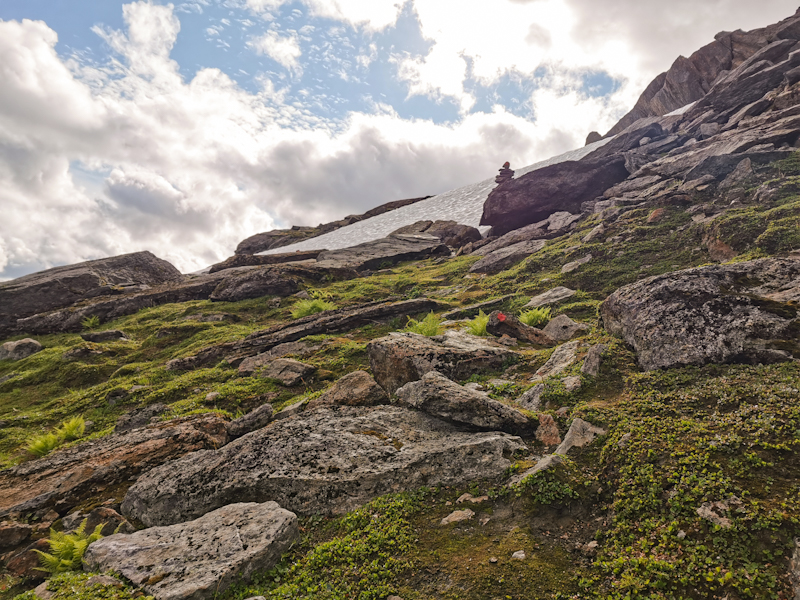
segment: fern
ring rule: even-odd
[[[519,317],[519,320],[526,325],[533,327],[539,327],[549,322],[551,315],[551,309],[548,307],[544,308],[534,308],[528,311],[521,313]]]
[[[78,439],[84,435],[86,425],[83,417],[77,416],[67,421],[63,422],[61,426],[56,430],[56,434],[64,441],[72,441]]]
[[[479,314],[473,320],[468,323],[468,329],[472,335],[484,337],[488,335],[487,326],[490,317],[481,310],[479,310]]]
[[[410,317],[408,319],[408,323],[405,328],[405,331],[419,334],[427,336],[434,336],[441,332],[441,318],[436,315],[431,311],[423,320],[419,321]]]
[[[26,447],[27,451],[38,457],[42,457],[47,455],[60,445],[62,442],[61,438],[56,433],[47,433],[33,439]]]
[[[89,331],[97,328],[100,324],[100,318],[96,315],[84,317],[81,321],[81,325],[83,329]]]
[[[82,560],[85,552],[89,545],[103,537],[101,533],[104,523],[99,524],[90,535],[85,532],[87,521],[86,518],[75,531],[71,533],[58,532],[51,528],[49,542],[51,552],[49,553],[34,549],[39,556],[41,565],[37,570],[55,574],[82,569]]]

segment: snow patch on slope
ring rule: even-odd
[[[428,199],[341,228],[332,232],[294,244],[258,253],[262,255],[321,249],[333,250],[351,247],[366,242],[382,238],[399,228],[423,220],[453,220],[459,223],[479,228],[483,234],[490,228],[478,227],[488,193],[497,185],[492,178],[437,195]],[[576,161],[609,142],[613,137],[586,146],[516,170],[516,178],[539,168],[567,161]]]

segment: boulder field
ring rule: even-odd
[[[60,267],[0,284],[0,576],[31,599],[85,594],[148,594],[157,600],[221,598],[521,598],[586,597],[800,598],[798,459],[800,352],[800,14],[761,30],[726,32],[654,80],[631,111],[583,157],[521,174],[504,164],[483,209],[484,232],[451,220],[410,222],[384,238],[338,250],[260,254],[416,202],[400,201],[328,225],[262,233],[243,241],[232,257],[200,274],[184,275],[148,251]],[[40,554],[50,550],[49,536],[80,535],[83,520],[106,536],[88,546],[80,564],[94,575],[58,574],[41,586]]]

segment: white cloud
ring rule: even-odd
[[[251,39],[248,44],[253,50],[259,54],[268,56],[283,66],[299,74],[303,73],[299,62],[302,52],[296,35],[281,36],[275,31],[269,31],[263,35]]]
[[[301,0],[307,7],[312,16],[333,19],[347,23],[352,26],[374,31],[382,30],[396,23],[402,7],[406,0]],[[289,3],[289,0],[246,0],[246,6],[255,12],[262,13],[275,11],[285,4]]]

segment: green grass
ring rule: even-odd
[[[546,325],[549,321],[551,317],[551,308],[547,307],[538,307],[522,312],[519,316],[519,320],[526,325],[533,327],[540,327]]]
[[[336,307],[333,303],[320,299],[300,299],[294,306],[291,315],[293,319],[297,319],[314,314],[322,312],[336,309]]]
[[[479,310],[479,314],[472,320],[468,324],[468,329],[470,334],[481,337],[489,335],[487,331],[487,325],[490,317],[481,310]]]

